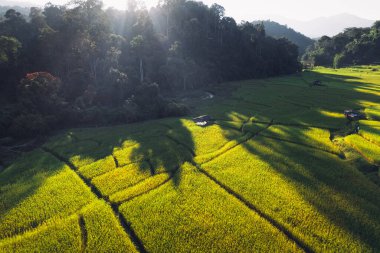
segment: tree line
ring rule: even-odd
[[[105,10],[100,0],[74,0],[65,5],[46,4],[44,8],[31,8],[28,19],[12,8],[7,10],[0,23],[0,74],[3,80],[0,84],[1,104],[0,133],[24,136],[33,135],[52,129],[69,125],[131,122],[149,118],[182,115],[186,113],[186,107],[166,99],[161,93],[204,88],[210,85],[221,82],[294,73],[300,69],[297,46],[284,38],[276,39],[267,36],[263,25],[244,22],[237,24],[233,18],[225,16],[225,11],[222,6],[215,4],[209,7],[201,2],[181,0],[164,0],[148,11],[133,0],[128,1],[128,10],[122,11],[110,8]]]
[[[332,37],[324,36],[319,39],[315,44],[308,48],[308,49],[303,57],[303,61],[308,64],[321,66],[325,66],[338,68],[344,66],[353,65],[376,64],[380,64],[380,21],[376,21],[371,28],[347,28],[344,32]]]

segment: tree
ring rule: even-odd
[[[59,30],[63,28],[65,22],[64,18],[65,19],[64,15],[66,11],[66,7],[62,6],[54,5],[50,3],[46,4],[43,10],[43,14],[48,25],[50,27],[55,30]]]
[[[2,78],[0,90],[8,99],[14,97],[16,89],[14,83],[17,79],[20,71],[18,67],[20,55],[22,47],[21,43],[14,37],[0,36],[0,75]]]
[[[130,44],[133,51],[137,56],[139,60],[140,81],[141,85],[144,81],[144,70],[143,65],[144,47],[144,39],[142,35],[138,35],[131,40]]]
[[[5,15],[4,14],[5,20],[2,22],[0,22],[0,35],[17,38],[21,43],[25,47],[31,40],[33,36],[33,29],[31,29],[31,24],[27,23],[23,16],[18,12],[17,12],[13,9],[11,9],[7,11]]]
[[[380,54],[379,23],[375,22],[371,28],[347,28],[341,33],[331,38],[326,36],[324,36],[315,43],[305,54],[303,58],[305,60],[314,62],[316,65],[340,67],[340,66],[354,64],[370,64],[380,61]]]
[[[20,50],[22,46],[20,42],[15,38],[14,37],[0,36],[0,66],[15,66],[16,63],[19,55],[19,50]]]
[[[134,101],[133,96],[149,94],[158,98],[152,106],[146,106],[143,101],[127,112],[134,112],[152,110],[148,117],[155,117],[164,115],[166,100],[159,95],[158,89],[175,91],[209,87],[213,83],[293,73],[298,70],[296,47],[287,40],[268,38],[264,25],[245,22],[238,25],[234,19],[225,16],[225,10],[222,6],[215,4],[209,7],[201,2],[182,0],[164,0],[149,11],[136,0],[129,1],[128,11],[120,11],[113,9],[104,10],[101,0],[74,0],[63,6],[48,4],[42,9],[32,8],[27,20],[15,10],[9,10],[0,22],[0,74],[2,78],[2,96],[24,103],[22,114],[32,112],[38,120],[39,116],[53,115],[52,111],[60,107],[60,101],[65,100],[66,117],[73,118],[72,122],[82,122],[82,113],[90,111],[99,116],[109,109],[119,112],[131,105],[125,101]],[[344,44],[347,59],[364,52],[362,59],[368,59],[377,52],[366,49],[379,42],[378,30],[375,25],[370,36],[355,36],[365,34],[367,30],[350,30],[341,38],[346,39],[353,35],[358,43]],[[333,50],[325,50],[326,45],[322,41],[318,46],[321,57],[328,53],[327,58],[336,54]],[[55,76],[61,80],[57,89],[53,89]],[[97,122],[97,117],[90,116],[88,122]],[[17,83],[23,78],[21,86],[16,90]],[[24,78],[26,73],[38,73],[31,76]],[[25,117],[19,122],[24,122],[30,117]],[[52,79],[45,73],[51,73]],[[331,48],[335,49],[333,40]],[[137,119],[135,115],[129,118]]]
[[[21,80],[19,88],[20,96],[20,100],[23,105],[30,111],[45,114],[49,114],[54,113],[61,100],[58,94],[60,88],[61,82],[59,78],[55,77],[49,73],[45,72],[36,72],[27,74],[25,78]]]
[[[16,19],[22,17],[22,16],[18,11],[17,13],[14,9],[10,9],[7,11],[6,12],[4,16],[5,18],[11,20]]]
[[[344,54],[336,54],[334,58],[333,65],[334,68],[336,69],[341,67],[342,65],[343,60],[344,58]]]

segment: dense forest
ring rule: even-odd
[[[363,64],[371,64],[380,62],[380,21],[376,21],[371,28],[347,28],[344,32],[332,37],[324,36],[321,38],[313,45],[309,48],[303,57],[303,61],[311,65],[328,66],[338,68],[343,66]]]
[[[294,73],[300,69],[297,46],[283,38],[276,39],[267,36],[263,25],[244,22],[237,24],[233,18],[226,17],[224,8],[216,4],[209,7],[201,2],[181,0],[164,0],[157,6],[149,10],[139,7],[136,1],[129,1],[127,10],[104,9],[101,0],[78,0],[62,6],[46,4],[44,8],[31,8],[27,18],[14,9],[7,10],[0,23],[0,74],[2,78],[0,86],[1,102],[0,131],[1,135],[12,135],[16,137],[27,137],[45,133],[52,129],[78,125],[121,123],[168,116],[184,115],[188,110],[182,105],[164,98],[163,93],[203,88],[221,82]]]
[[[268,20],[264,20],[266,21],[255,21],[252,23],[257,24],[263,24],[267,35],[276,38],[285,38],[297,45],[299,49],[299,53],[301,57],[305,52],[308,47],[314,44],[314,40],[304,35],[285,25],[282,25],[276,22]]]

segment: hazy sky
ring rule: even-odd
[[[231,16],[238,20],[245,20],[250,21],[255,19],[268,18],[279,16],[300,20],[309,20],[318,17],[325,16],[329,16],[342,13],[350,13],[367,19],[376,20],[380,20],[380,0],[302,0],[248,0],[204,0],[203,3],[210,5],[215,2],[225,7],[226,11],[226,15]],[[119,9],[125,9],[126,4],[126,0],[103,0],[106,6],[113,6]],[[21,0],[19,1],[37,3],[41,5],[45,4],[48,0]],[[148,8],[157,4],[158,0],[144,0],[145,3]],[[55,4],[62,4],[67,2],[67,0],[51,0],[49,1]],[[0,0],[0,3],[8,1],[6,0]]]

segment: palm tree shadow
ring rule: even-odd
[[[118,158],[122,158],[137,166],[140,173],[152,177],[158,174],[165,173],[170,174],[170,180],[175,187],[179,186],[182,177],[180,167],[184,162],[193,160],[191,153],[182,146],[168,138],[167,134],[174,129],[180,131],[189,146],[193,146],[191,135],[178,119],[166,119],[130,125],[95,129],[74,129],[53,138],[44,145],[44,150],[39,149],[26,154],[17,160],[10,166],[0,172],[0,212],[1,216],[0,223],[7,222],[6,218],[13,212],[18,212],[23,202],[34,196],[49,178],[66,168],[65,163],[86,181],[85,184],[93,184],[92,179],[81,174],[83,168],[97,162],[99,166],[93,166],[94,170],[107,168],[103,171],[103,175],[124,167],[123,165],[115,166],[111,157],[115,157],[115,164]],[[48,210],[47,215],[42,221],[38,217],[20,225],[4,234],[0,234],[0,238],[12,236],[37,227],[43,223],[45,219],[49,219],[58,214],[53,214],[50,218]],[[115,150],[123,151],[119,157],[115,156]],[[122,171],[128,173],[128,169]],[[109,197],[104,195],[105,200]],[[97,187],[96,183],[93,187]]]
[[[110,157],[114,158],[117,167],[123,167],[132,164],[137,164],[141,173],[150,173],[152,177],[157,174],[166,173],[170,174],[174,185],[180,184],[180,177],[178,168],[186,161],[191,161],[192,157],[190,152],[181,145],[177,143],[168,137],[171,131],[177,131],[181,133],[185,142],[191,150],[194,146],[193,140],[191,134],[182,124],[181,119],[171,118],[133,124],[110,127],[85,129],[75,129],[61,136],[57,140],[53,140],[46,145],[70,161],[81,171],[81,168],[91,165],[95,162],[100,161],[99,166],[111,166],[102,162]]]
[[[244,143],[243,147],[251,154],[258,157],[258,159],[267,163],[272,170],[283,177],[288,184],[292,185],[307,203],[316,208],[321,216],[326,218],[332,223],[358,238],[372,249],[380,250],[380,237],[377,232],[380,226],[378,214],[380,211],[380,201],[379,188],[353,168],[351,168],[347,163],[336,156],[296,144],[287,143],[276,140],[272,140],[257,136],[253,142]],[[332,239],[320,237],[322,241]],[[264,147],[264,149],[258,147],[257,145]]]
[[[380,193],[379,188],[353,167],[337,156],[320,150],[320,145],[315,145],[315,148],[307,147],[308,143],[300,144],[264,138],[260,134],[251,141],[241,143],[242,147],[250,154],[269,165],[269,168],[282,177],[288,184],[292,185],[307,203],[316,208],[321,216],[326,218],[338,227],[342,228],[349,234],[353,235],[370,248],[376,251],[380,250],[380,236],[378,232],[380,225],[379,215],[380,209]],[[336,108],[363,108],[363,99],[370,103],[378,103],[378,96],[370,93],[361,93],[355,89],[361,79],[357,77],[329,74],[319,74],[314,72],[306,74],[307,82],[317,79],[332,85],[327,89],[335,88],[339,90],[339,86],[351,81],[344,89],[353,93],[349,100],[335,100]],[[289,132],[282,133],[284,139],[297,142],[310,138],[302,133],[295,139],[291,132],[293,126],[289,125]],[[303,114],[289,114],[293,121],[305,126],[310,120],[302,120]],[[336,121],[326,114],[318,118],[322,121],[331,122]],[[321,245],[332,238],[321,238]],[[235,111],[230,113],[240,113],[238,106]],[[265,110],[260,116],[266,118]],[[286,114],[282,114],[281,118],[287,118]],[[304,89],[312,89],[306,85]],[[275,113],[272,119],[276,121]],[[291,102],[297,102],[294,98]],[[360,86],[365,85],[360,82]],[[235,159],[245,159],[241,157]],[[304,221],[300,220],[299,224]],[[224,182],[228,185],[228,181]],[[234,189],[238,192],[238,188]]]
[[[173,185],[177,187],[180,183],[181,179],[180,171],[179,169],[183,163],[192,161],[193,155],[190,150],[194,150],[194,142],[191,134],[179,119],[171,119],[167,120],[162,120],[151,123],[162,128],[162,131],[156,136],[139,139],[133,139],[139,143],[131,152],[130,157],[133,160],[139,160],[140,168],[144,168],[143,163],[148,163],[149,165],[150,172],[153,176],[160,173],[167,173],[171,175]],[[185,144],[179,142],[172,138],[170,138],[170,133],[174,131],[180,133],[181,133],[181,140]]]

